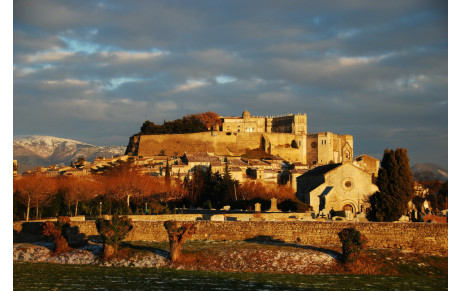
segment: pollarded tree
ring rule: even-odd
[[[111,220],[105,220],[101,218],[98,218],[95,223],[98,232],[101,236],[103,243],[103,259],[107,259],[111,256],[118,251],[118,247],[122,240],[126,238],[131,230],[133,229],[133,224],[131,219],[125,216],[113,215]]]
[[[395,151],[386,149],[383,156],[380,169],[378,173],[377,184],[379,191],[370,196],[369,201],[371,207],[369,210],[369,217],[371,220],[384,221],[396,221],[408,211],[408,203],[414,195],[414,185],[413,176],[409,164],[409,160],[406,149],[399,148]]]
[[[190,237],[196,232],[197,228],[195,223],[182,223],[179,227],[179,224],[175,221],[165,221],[164,226],[168,234],[170,245],[170,259],[173,263],[179,260],[181,256],[181,249],[186,240]]]
[[[36,208],[36,219],[38,219],[39,211],[39,207],[42,206],[48,202],[51,196],[56,192],[57,188],[56,179],[39,175],[33,175],[14,180],[14,190],[18,192],[18,197],[22,203],[27,207],[26,220],[29,221],[29,214],[31,205],[34,205]]]

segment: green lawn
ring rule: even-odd
[[[291,290],[442,290],[447,289],[447,276],[434,276],[406,275],[402,276],[362,275],[306,275],[286,274],[238,273],[194,271],[167,269],[121,267],[107,267],[83,265],[66,265],[43,263],[32,263],[14,262],[13,266],[14,274],[14,290],[156,290]]]

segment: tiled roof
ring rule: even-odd
[[[240,159],[231,159],[233,160],[228,160],[228,165],[231,166],[242,166],[247,167],[249,164],[246,162]]]

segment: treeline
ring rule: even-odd
[[[169,175],[159,178],[146,175],[136,170],[128,164],[109,170],[102,174],[79,177],[49,177],[32,175],[14,180],[13,207],[14,220],[42,219],[51,217],[84,215],[91,219],[100,214],[116,214],[120,215],[137,214],[163,214],[174,213],[174,208],[192,208],[219,209],[226,205],[230,205],[232,209],[254,210],[254,204],[258,202],[262,204],[262,209],[268,209],[270,205],[270,199],[276,197],[280,203],[280,209],[286,211],[305,211],[310,206],[297,200],[293,191],[290,187],[272,183],[248,182],[241,184],[231,178],[227,170],[223,173],[212,173],[211,167],[203,168],[199,167],[188,177],[182,181]]]
[[[177,119],[173,121],[164,121],[162,125],[157,125],[152,122],[148,120],[144,122],[140,130],[139,134],[178,134],[189,133],[204,132],[212,128],[217,125],[222,125],[221,120],[216,112],[206,112],[204,113],[192,114],[185,116],[181,119]]]

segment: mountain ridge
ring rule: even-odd
[[[64,164],[68,165],[82,155],[86,160],[91,161],[99,156],[110,157],[116,155],[123,155],[127,146],[97,146],[75,140],[50,136],[32,135],[18,135],[13,137],[13,158],[18,161],[18,172],[23,172],[40,166],[45,167],[55,164]]]
[[[442,181],[444,181],[448,180],[448,170],[445,168],[437,164],[431,163],[417,163],[410,167],[412,172],[415,179],[415,180],[434,179],[438,179]]]

